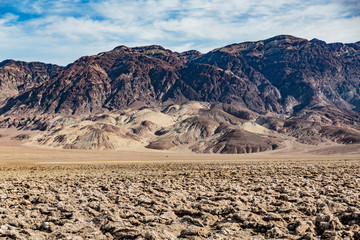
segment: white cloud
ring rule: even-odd
[[[28,14],[36,13],[40,16],[20,21],[21,13],[10,13],[0,16],[0,59],[11,58],[28,60],[37,60],[58,63],[64,65],[83,55],[93,54],[111,49],[117,45],[125,45],[132,46],[152,44],[159,44],[177,51],[196,49],[204,52],[230,43],[252,40],[260,40],[280,34],[289,34],[310,39],[315,37],[329,42],[354,42],[360,40],[360,5],[357,1],[347,0],[343,1],[327,0],[316,1],[286,0],[271,1],[265,0],[252,1],[248,0],[138,0],[134,1],[116,0],[107,0],[103,1],[93,0],[86,4],[78,0],[42,1],[38,0],[34,1],[24,1],[20,12]]]

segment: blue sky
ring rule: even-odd
[[[153,44],[158,44],[175,51],[182,51],[194,49],[204,52],[229,44],[238,42],[262,40],[280,34],[288,34],[309,39],[316,38],[329,42],[353,42],[360,41],[360,0],[274,0],[154,0],[60,0],[56,1],[44,0],[0,0],[0,60],[11,59],[30,61],[40,61],[65,65],[72,62],[82,56],[110,50],[119,45],[138,46]]]

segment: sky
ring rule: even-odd
[[[215,48],[238,42],[263,40],[281,34],[287,34],[308,39],[318,38],[329,43],[334,42],[350,43],[360,41],[360,0],[207,0],[61,0],[54,1],[46,0],[0,0],[0,60],[11,59],[27,61],[40,61],[62,65],[66,65],[85,55],[93,55],[104,51],[108,51],[119,45],[125,45],[131,47],[155,44],[179,52],[195,49],[205,53]]]

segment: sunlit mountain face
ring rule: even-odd
[[[54,118],[71,117],[73,122],[81,122],[88,117],[106,114],[113,120],[102,126],[98,117],[91,121],[97,124],[73,126],[73,132],[66,130],[63,135],[84,136],[83,142],[97,141],[99,137],[104,142],[95,144],[95,148],[121,148],[122,144],[109,144],[110,139],[125,138],[127,142],[144,142],[142,132],[149,132],[146,138],[146,147],[170,149],[186,145],[195,152],[232,152],[239,153],[272,150],[281,147],[285,137],[295,137],[296,141],[307,144],[317,144],[327,141],[332,141],[347,144],[359,142],[360,104],[359,53],[360,43],[343,44],[339,43],[328,44],[318,39],[308,40],[287,35],[280,35],[266,40],[238,43],[215,49],[207,53],[201,53],[195,50],[180,53],[169,50],[157,45],[130,48],[125,46],[120,46],[110,51],[83,57],[65,67],[35,62],[30,63],[8,60],[0,64],[1,126],[10,127],[47,130],[54,129]],[[144,110],[151,111],[148,115],[172,120],[156,124],[151,120],[139,117]],[[93,148],[68,140],[54,144],[73,148]],[[45,142],[50,144],[60,131],[57,129],[52,138]],[[275,132],[280,135],[273,138],[268,138]],[[192,110],[182,112],[182,109],[189,109],[196,102]]]

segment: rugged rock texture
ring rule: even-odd
[[[227,163],[170,163],[150,164],[70,165],[47,166],[41,165],[16,166],[0,165],[0,238],[7,239],[145,239],[338,239],[356,240],[360,238],[360,205],[358,188],[360,188],[360,168],[359,161],[353,160],[323,161],[291,161],[287,159],[282,162],[267,161]]]
[[[286,35],[281,35],[266,40],[234,44],[203,54],[196,51],[177,53],[156,45],[131,48],[120,46],[110,51],[91,56],[82,57],[65,68],[52,65],[6,61],[0,64],[1,98],[8,97],[0,109],[0,125],[4,127],[14,126],[19,128],[47,130],[51,128],[52,120],[55,116],[82,116],[80,119],[98,117],[103,114],[118,114],[128,109],[137,111],[152,106],[159,116],[170,121],[158,123],[146,118],[131,126],[127,123],[139,118],[131,115],[114,118],[119,119],[129,118],[124,122],[115,121],[115,127],[119,126],[137,136],[133,140],[147,143],[147,148],[160,149],[170,149],[186,144],[192,151],[234,153],[255,152],[279,148],[284,138],[295,137],[297,142],[308,144],[317,144],[328,141],[348,144],[359,142],[360,118],[360,42],[349,44],[335,43],[331,44],[315,39],[310,41]],[[121,137],[120,135],[105,131],[97,125],[89,125],[84,129],[78,129],[76,125],[69,129],[79,131],[65,134],[80,134],[93,143],[81,144],[72,141],[65,144],[76,148],[87,148],[97,142],[105,148],[119,148],[108,143],[108,139]],[[206,102],[208,106],[186,107],[188,101]],[[252,124],[260,125],[268,130],[260,132],[247,129]],[[277,135],[272,139],[264,135],[273,135],[269,131],[275,131]]]
[[[195,60],[195,62],[214,65],[224,70],[229,71],[240,77],[249,78],[258,90],[258,98],[248,97],[243,98],[247,107],[255,111],[270,111],[289,114],[303,110],[316,110],[320,108],[341,111],[346,113],[350,110],[353,117],[358,119],[359,106],[360,102],[359,87],[360,80],[358,74],[360,69],[359,52],[360,43],[350,44],[327,44],[318,40],[310,41],[289,36],[283,35],[262,41],[236,44],[217,49]],[[253,89],[251,93],[257,93]]]
[[[95,56],[81,58],[69,66],[63,71],[40,87],[27,92],[13,99],[9,99],[8,104],[1,110],[4,112],[11,110],[10,112],[17,114],[19,110],[28,112],[47,113],[73,114],[98,113],[115,109],[121,109],[128,106],[137,107],[146,104],[158,104],[162,102],[163,96],[179,77],[177,72],[179,67],[183,64],[182,58],[178,57],[171,52],[158,46],[151,46],[147,47],[130,49],[124,46],[120,46],[109,52],[99,54]],[[19,107],[20,102],[26,102],[24,108]]]
[[[21,134],[12,138],[19,141],[30,142],[41,145],[69,149],[85,149],[146,150],[144,149],[192,151],[200,153],[251,153],[281,149],[288,151],[292,144],[301,144],[317,146],[329,146],[339,147],[338,144],[360,144],[360,131],[350,127],[329,125],[307,120],[292,120],[260,115],[252,112],[229,108],[225,105],[222,110],[219,105],[212,105],[202,102],[190,102],[186,104],[173,104],[163,108],[143,108],[135,110],[130,109],[115,113],[79,116],[75,115],[53,117],[49,116],[32,116],[21,118],[6,117],[2,119],[0,127],[5,128],[14,127],[24,130],[40,130],[33,134],[25,136]],[[237,117],[224,111],[225,110],[244,117]]]
[[[320,108],[345,112],[356,120],[359,116],[360,104],[359,79],[360,59],[360,43],[348,44],[328,44],[316,39],[310,41],[286,35],[282,35],[262,41],[235,44],[220,48],[203,55],[195,51],[176,53],[156,45],[143,47],[129,48],[121,46],[111,51],[88,57],[82,57],[38,88],[25,92],[9,100],[6,106],[1,109],[1,113],[18,113],[21,105],[21,111],[34,111],[40,113],[65,113],[69,114],[94,113],[134,106],[149,105],[157,105],[166,101],[179,102],[190,100],[228,103],[260,113],[272,112],[289,115],[306,110],[316,111]],[[308,119],[316,113],[309,113]],[[337,116],[335,121],[343,116]]]
[[[38,86],[47,80],[53,77],[64,68],[56,65],[40,63],[41,62],[33,62],[29,63],[20,61],[7,60],[0,63],[0,106],[6,98],[13,97],[23,93],[34,88]]]

